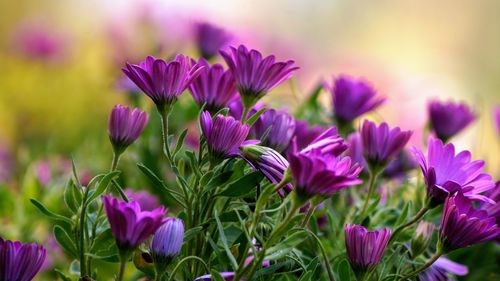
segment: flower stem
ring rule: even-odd
[[[427,206],[425,206],[410,220],[406,223],[401,225],[396,228],[390,238],[389,243],[391,243],[401,231],[419,221],[427,212],[430,208]]]
[[[120,266],[119,273],[117,277],[116,281],[122,281],[124,276],[125,269],[127,261],[126,259],[122,258],[120,261]]]
[[[408,279],[424,271],[432,265],[442,254],[442,247],[438,244],[437,250],[435,254],[421,267],[414,271],[406,275],[399,279],[399,281],[403,281]]]
[[[301,225],[301,227],[305,228],[309,222],[309,221],[313,214],[317,206],[311,203],[304,219]]]
[[[373,194],[375,187],[375,183],[378,176],[378,172],[374,171],[370,171],[369,176],[368,194],[367,195],[364,202],[360,218],[362,219],[365,217],[366,213],[369,203],[370,200],[373,195]]]
[[[247,116],[250,108],[249,108],[246,106],[244,106],[243,112],[241,118],[241,122],[243,125],[246,121]]]
[[[113,151],[113,156],[110,172],[115,171],[117,168],[121,155],[120,153],[114,152]]]

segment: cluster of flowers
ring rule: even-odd
[[[385,250],[401,231],[417,222],[431,209],[444,204],[435,255],[419,268],[400,276],[403,281],[419,274],[421,280],[446,280],[448,272],[463,274],[468,270],[440,256],[454,250],[497,238],[500,233],[498,222],[500,213],[497,201],[500,193],[500,187],[494,183],[491,176],[483,172],[484,161],[471,161],[471,154],[467,150],[456,153],[454,145],[446,142],[475,119],[475,114],[464,104],[433,102],[429,105],[430,124],[435,137],[429,137],[427,155],[415,147],[412,151],[424,175],[427,192],[424,207],[408,222],[394,229],[386,228],[369,231],[364,227],[370,203],[373,198],[378,177],[382,174],[403,172],[414,165],[405,148],[413,132],[393,127],[384,122],[378,125],[365,119],[357,132],[353,128],[354,120],[384,103],[385,98],[378,96],[370,83],[346,76],[337,77],[332,84],[323,86],[332,94],[335,125],[328,128],[312,127],[283,110],[267,109],[258,101],[282,82],[290,78],[297,69],[293,61],[277,62],[274,56],[263,57],[259,51],[247,49],[244,45],[220,52],[228,67],[218,64],[211,64],[204,58],[197,61],[180,54],[170,61],[149,57],[139,64],[127,64],[123,71],[130,80],[154,102],[163,122],[164,151],[174,172],[176,168],[169,142],[168,119],[173,106],[184,91],[189,90],[201,110],[199,122],[203,138],[206,144],[211,168],[229,158],[240,157],[274,184],[274,190],[283,198],[291,197],[291,207],[283,221],[277,224],[259,249],[255,248],[242,270],[220,274],[227,280],[250,280],[258,267],[268,265],[264,260],[267,250],[287,232],[288,225],[301,207],[308,206],[303,226],[305,226],[316,208],[339,191],[363,183],[360,175],[365,171],[368,175],[368,190],[354,222],[345,225],[345,245],[349,263],[360,280],[368,278],[382,260]],[[153,236],[149,246],[157,276],[164,276],[168,266],[181,251],[184,238],[184,223],[180,218],[166,217],[166,211],[163,207],[146,211],[141,209],[139,203],[115,198],[111,195],[103,195],[103,205],[123,264],[117,280],[123,278],[124,267],[136,248]],[[0,280],[30,280],[40,268],[46,252],[42,246],[0,240]],[[119,105],[113,108],[109,120],[109,137],[115,152],[114,170],[122,153],[140,136],[148,122],[148,114],[140,109]],[[417,256],[427,247],[434,230],[434,224],[421,221],[416,230],[416,238],[411,246],[413,255]],[[13,264],[27,264],[23,271],[13,270]],[[211,280],[212,275],[203,275],[195,280]],[[214,56],[213,51],[203,50],[210,57]],[[330,280],[334,278],[327,264]],[[478,210],[474,201],[481,202]]]

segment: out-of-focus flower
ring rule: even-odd
[[[28,281],[32,280],[42,267],[46,256],[46,249],[42,246],[35,243],[28,243],[24,244],[18,241],[5,240],[0,237],[0,280],[5,281]]]
[[[223,277],[225,281],[237,281],[233,279],[235,275],[235,272],[220,272],[221,276]],[[196,278],[195,281],[212,281],[212,275],[208,274],[201,276]],[[245,281],[245,279],[241,279],[240,281]]]
[[[229,110],[229,115],[234,117],[235,119],[240,120],[242,119],[243,111],[244,111],[244,107],[239,96],[237,96],[234,100],[230,102],[228,106]],[[249,117],[253,115],[258,111],[265,107],[266,106],[262,103],[258,102],[248,111],[248,113],[247,117]]]
[[[436,136],[445,142],[468,126],[472,122],[476,119],[475,115],[465,103],[443,102],[433,101],[429,103],[428,109],[430,125]]]
[[[232,38],[231,34],[226,31],[225,30],[214,25],[206,22],[195,23],[195,38],[198,49],[201,55],[208,60],[215,56],[221,48],[225,47],[226,45]]]
[[[447,252],[457,249],[466,247],[496,238],[500,234],[500,230],[497,225],[494,217],[489,215],[486,210],[476,210],[472,205],[470,200],[459,191],[454,195],[446,199],[443,210],[440,229],[440,238],[444,251]]]
[[[373,110],[379,106],[385,101],[385,97],[376,96],[376,91],[370,84],[360,79],[356,79],[346,76],[341,76],[333,80],[332,86],[326,85],[326,89],[331,93],[332,97],[334,112],[334,116],[338,123],[341,124],[351,123],[356,118],[368,112]]]
[[[261,144],[272,148],[280,152],[284,150],[289,145],[295,130],[295,119],[284,110],[269,109],[264,112],[254,124],[251,131],[254,132],[256,138],[261,139]],[[262,137],[267,133],[266,137],[263,140]]]
[[[55,238],[52,234],[47,237],[47,238],[44,244],[47,250],[46,257],[40,271],[52,271],[57,262],[61,260],[62,257],[64,257],[64,254],[62,249]]]
[[[310,126],[306,121],[295,119],[295,129],[292,137],[295,141],[296,149],[301,150],[311,143],[315,139],[325,131],[326,129],[322,127],[318,126]],[[290,144],[286,151],[286,154],[291,153],[294,147]]]
[[[368,166],[364,157],[363,147],[360,133],[358,132],[353,132],[348,136],[347,140],[348,146],[347,155],[355,162],[359,163],[363,168],[367,169],[369,167]]]
[[[274,54],[263,58],[261,53],[253,49],[249,51],[245,46],[241,45],[237,48],[231,47],[229,51],[220,51],[221,54],[228,65],[233,75],[240,94],[243,105],[248,109],[252,107],[257,101],[282,82],[290,78],[292,74],[299,67],[293,67],[294,61],[290,60],[283,62],[276,62]]]
[[[140,191],[136,191],[128,188],[125,191],[126,196],[131,200],[129,201],[134,201],[138,203],[142,211],[152,211],[160,206],[160,203],[157,197],[144,190]]]
[[[216,64],[210,66],[206,60],[202,58],[198,62],[197,64],[204,67],[199,76],[195,79],[193,81],[189,87],[191,93],[198,106],[201,107],[205,104],[205,109],[215,114],[219,110],[225,107],[233,100],[237,97],[237,90],[232,75],[230,71],[225,71],[222,65]]]
[[[17,29],[13,39],[14,39],[13,46],[14,50],[26,58],[35,59],[46,61],[54,61],[61,60],[66,54],[68,47],[68,39],[66,35],[55,29],[43,24],[32,22],[34,23],[24,23]]]
[[[471,161],[471,153],[468,151],[463,151],[455,155],[455,150],[454,145],[450,143],[445,145],[442,141],[431,137],[428,142],[428,148],[427,159],[424,157],[423,152],[413,146],[413,151],[423,173],[427,187],[427,195],[432,207],[443,203],[447,197],[457,191],[461,191],[465,196],[475,200],[494,202],[483,194],[480,194],[491,189],[495,186],[490,175],[481,172],[486,164],[482,160]]]
[[[318,148],[310,151],[291,154],[288,156],[290,163],[289,167],[293,180],[295,191],[299,199],[304,202],[313,197],[318,196],[322,197],[331,195],[346,187],[362,183],[358,176],[362,169],[360,165],[356,163],[352,163],[350,157],[340,157],[329,154],[323,154]]]
[[[251,166],[256,170],[260,171],[271,183],[277,184],[282,181],[286,170],[289,164],[287,160],[280,154],[276,151],[271,148],[253,144],[241,146],[240,154],[243,159]],[[287,192],[289,192],[292,190],[292,186],[288,184],[284,187]],[[283,193],[280,189],[280,194],[283,195]]]
[[[174,258],[178,256],[181,250],[183,244],[184,234],[184,224],[181,219],[171,218],[167,218],[162,226],[155,232],[151,245],[151,249],[153,260],[157,268],[161,268],[166,269],[166,268]]]
[[[116,105],[112,110],[109,118],[108,129],[109,136],[111,143],[112,143],[116,153],[120,154],[122,152],[138,138],[146,126],[149,119],[148,114],[137,108],[131,109],[128,107],[120,105]]]
[[[494,123],[496,126],[497,131],[500,135],[500,106],[497,106],[494,110],[494,118],[493,116],[494,120]]]
[[[249,131],[249,126],[240,122],[232,117],[219,114],[212,121],[212,117],[208,111],[201,112],[200,120],[200,124],[202,132],[207,142],[211,156],[218,158],[225,158],[237,155],[240,147],[248,135]]]
[[[123,251],[127,251],[132,250],[149,238],[150,235],[154,234],[159,227],[163,224],[163,218],[167,211],[162,206],[152,211],[142,211],[138,202],[124,202],[110,196],[103,196],[104,208],[106,212],[111,229],[116,241],[118,248]]]
[[[371,169],[380,169],[386,167],[399,153],[404,147],[412,135],[412,131],[403,131],[398,127],[390,129],[387,123],[384,122],[377,127],[377,125],[371,121],[365,120],[360,131],[365,158],[368,164]]]
[[[464,265],[454,262],[444,257],[440,257],[425,271],[419,274],[419,281],[446,281],[451,280],[449,275],[451,274],[463,276],[468,274],[468,267]]]
[[[345,227],[345,241],[348,259],[352,269],[356,272],[369,272],[375,268],[380,262],[384,254],[385,249],[389,241],[391,234],[391,230],[387,228],[373,231],[369,231],[364,227],[360,225],[348,224]]]
[[[390,162],[384,170],[383,176],[387,178],[403,178],[407,172],[412,170],[417,167],[417,163],[414,158],[412,154],[410,154],[407,149],[403,149],[398,155],[394,161]]]
[[[500,225],[500,181],[497,181],[495,187],[489,191],[488,197],[495,202],[495,204],[490,203],[492,202],[483,202],[481,205],[481,209],[485,210],[491,216],[495,217],[496,221],[496,223]]]
[[[116,83],[116,87],[119,91],[123,91],[131,95],[136,95],[140,93],[141,89],[128,77],[124,75],[118,79]]]
[[[425,251],[429,245],[431,241],[432,235],[434,231],[435,227],[433,223],[425,221],[420,221],[417,227],[414,235],[410,245],[411,252],[413,257],[415,257],[419,255]]]
[[[127,63],[123,71],[147,96],[149,96],[160,110],[167,110],[187,88],[194,79],[200,75],[203,66],[192,64],[191,59],[179,53],[174,60],[169,62],[149,56],[142,62],[139,65]]]
[[[50,163],[48,160],[40,160],[36,165],[36,173],[38,180],[42,185],[47,186],[50,182],[52,178],[52,173]]]

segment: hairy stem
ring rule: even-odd
[[[360,219],[361,218],[362,219],[365,217],[367,209],[368,209],[369,202],[373,194],[375,187],[375,183],[378,176],[378,173],[374,171],[370,171],[369,176],[368,193],[365,199],[361,213]]]
[[[427,212],[430,208],[427,206],[425,206],[410,220],[408,222],[401,225],[396,228],[391,236],[389,243],[393,241],[400,232],[406,228],[414,224],[420,220]]]

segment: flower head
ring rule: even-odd
[[[112,110],[109,118],[108,127],[108,132],[110,140],[114,147],[119,153],[130,145],[140,136],[148,122],[149,118],[147,113],[136,108],[132,109],[128,107],[120,105],[116,105]]]
[[[225,116],[220,114],[215,117],[215,120],[212,120],[212,117],[208,111],[201,112],[200,120],[200,124],[202,132],[207,142],[211,155],[220,158],[225,158],[237,155],[240,147],[245,140],[249,132],[249,126],[245,124],[242,124],[237,120],[230,116]]]
[[[440,257],[425,271],[419,274],[419,281],[446,281],[451,280],[449,275],[451,274],[463,276],[468,274],[468,267],[464,265],[454,262],[444,257]]]
[[[192,81],[199,76],[203,67],[197,64],[193,65],[190,59],[183,55],[177,55],[173,61],[167,62],[161,59],[157,59],[149,55],[144,61],[137,65],[127,63],[123,71],[146,95],[150,97],[159,108],[163,108],[171,106],[177,99],[187,88]]]
[[[311,143],[314,140],[326,130],[325,128],[318,126],[309,126],[307,121],[295,119],[295,129],[293,134],[292,139],[295,139],[295,143],[296,147],[293,147],[292,143],[288,146],[287,151],[286,149],[287,154],[293,152],[293,149],[301,150]]]
[[[291,60],[284,62],[276,62],[274,54],[263,58],[261,53],[256,50],[248,50],[245,46],[241,45],[237,48],[231,47],[229,51],[222,51],[220,52],[232,72],[243,103],[246,108],[252,107],[257,101],[271,90],[282,82],[290,78],[292,74],[299,67],[293,67],[294,62]]]
[[[214,113],[228,105],[233,100],[237,97],[237,90],[232,75],[229,71],[225,71],[222,65],[216,64],[210,66],[206,60],[202,58],[198,62],[197,64],[204,67],[199,76],[190,84],[189,88],[195,101],[198,105],[200,107],[206,104],[206,109]]]
[[[441,140],[430,137],[428,143],[428,147],[427,160],[420,150],[413,148],[413,152],[419,164],[425,179],[427,190],[427,195],[432,205],[438,205],[443,203],[447,197],[455,192],[460,190],[465,196],[475,200],[495,202],[480,193],[493,189],[494,185],[490,175],[482,173],[485,163],[479,160],[471,161],[471,155],[469,151],[463,151],[455,155],[455,149],[453,144],[444,144]]]
[[[225,281],[233,281],[234,275],[235,277],[235,272],[221,272],[220,274]],[[207,274],[196,278],[194,281],[211,281],[213,280],[211,274]],[[240,281],[245,281],[245,279],[240,279]],[[236,281],[235,279],[234,281]]]
[[[490,216],[485,210],[476,210],[472,205],[470,200],[459,191],[454,195],[446,199],[443,210],[440,229],[440,240],[446,252],[457,249],[466,247],[496,238],[500,234],[500,230],[497,225],[494,217]]]
[[[42,266],[46,257],[46,249],[42,246],[35,243],[28,243],[24,244],[18,241],[12,241],[0,239],[0,280],[5,281],[31,281],[37,273],[38,273]]]
[[[444,103],[437,101],[432,101],[428,107],[429,118],[431,127],[437,137],[445,142],[452,137],[464,129],[477,118],[475,115],[465,103],[458,103],[450,102]]]
[[[163,218],[167,211],[162,206],[152,211],[142,211],[139,203],[134,201],[130,202],[124,202],[110,196],[103,196],[104,206],[113,235],[115,238],[118,248],[122,250],[130,250],[135,248],[147,239],[163,224]]]
[[[327,154],[337,156],[341,155],[348,147],[348,146],[344,141],[339,135],[335,127],[330,127],[332,128],[326,130],[318,136],[310,143],[304,148],[299,151],[302,153],[307,153],[314,150],[318,150],[322,154]]]
[[[412,134],[412,131],[402,131],[398,126],[392,129],[384,122],[377,127],[375,123],[365,120],[360,131],[365,158],[369,166],[373,169],[373,167],[379,168],[384,167],[394,159],[404,147],[409,140]]]
[[[341,76],[335,79],[332,86],[326,85],[326,87],[332,95],[334,115],[338,122],[343,123],[350,123],[356,118],[368,112],[373,110],[379,106],[385,101],[385,97],[376,96],[376,91],[370,84],[360,79],[359,80],[346,76]]]
[[[288,146],[294,133],[295,127],[295,119],[284,110],[269,109],[264,112],[255,123],[252,128],[252,130],[255,134],[257,139],[261,139],[262,145],[270,147],[281,152]],[[263,140],[262,137],[267,134]]]
[[[417,164],[412,154],[410,154],[408,150],[404,149],[397,155],[394,161],[390,162],[384,170],[383,176],[387,178],[403,178],[407,172],[416,168]]]
[[[348,259],[351,266],[355,272],[367,272],[373,270],[380,262],[384,254],[385,249],[389,241],[391,234],[391,230],[387,228],[373,231],[369,231],[364,227],[360,225],[348,224],[345,227],[345,241]]]
[[[417,256],[421,254],[429,245],[431,241],[432,235],[434,231],[435,227],[433,223],[425,221],[420,221],[418,225],[417,226],[413,239],[411,241],[411,250],[412,256],[416,257]]]
[[[486,211],[491,216],[495,217],[496,221],[496,223],[500,225],[500,181],[497,181],[494,188],[489,191],[488,197],[495,202],[494,205],[491,201],[489,202],[484,202],[481,204],[481,208]]]
[[[144,190],[138,191],[128,188],[124,191],[130,201],[134,201],[138,203],[142,211],[152,211],[160,206],[160,203],[157,197]]]
[[[240,154],[243,159],[251,166],[256,170],[260,171],[271,183],[277,184],[282,181],[285,174],[285,172],[289,165],[288,161],[280,154],[276,151],[271,148],[253,144],[241,146]],[[290,192],[293,189],[289,183],[285,187],[286,192]],[[283,195],[281,190],[279,194]]]
[[[223,29],[206,22],[200,22],[195,25],[195,38],[198,49],[200,53],[204,58],[209,59],[215,56],[219,50],[223,47],[231,40],[232,36],[227,32]]]
[[[183,244],[184,234],[184,224],[181,219],[171,218],[167,218],[162,226],[155,232],[151,245],[151,250],[153,259],[156,265],[165,268],[180,252]]]

